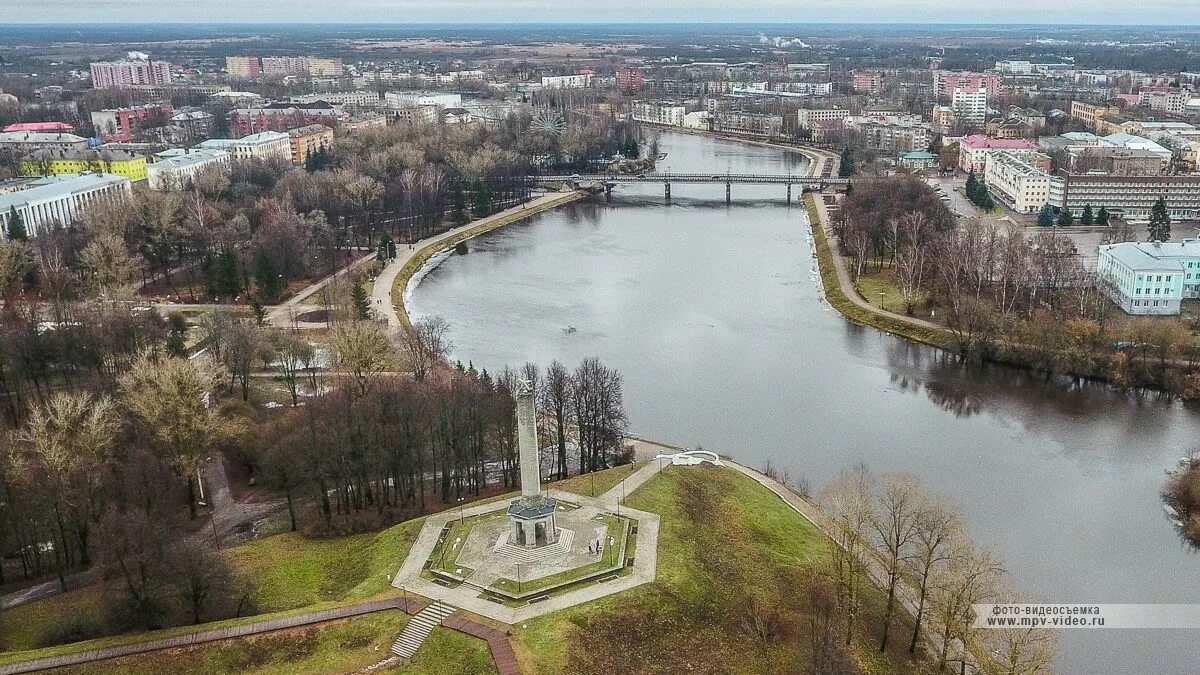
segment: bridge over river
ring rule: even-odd
[[[737,184],[765,185],[770,184],[786,185],[786,203],[792,203],[792,186],[798,186],[800,190],[821,191],[830,187],[847,187],[852,183],[850,178],[834,178],[792,174],[756,173],[695,173],[650,172],[639,174],[585,174],[538,176],[529,176],[528,180],[546,183],[569,183],[577,187],[584,184],[602,185],[607,196],[611,196],[612,189],[620,184],[663,183],[666,201],[671,201],[671,184],[724,184],[726,189],[726,202],[730,202],[732,198],[732,185]],[[860,182],[865,179],[857,178],[854,182]]]

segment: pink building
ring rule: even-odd
[[[950,71],[932,70],[934,94],[938,100],[949,100],[956,89],[975,91],[986,87],[989,99],[994,98],[1001,92],[1003,81],[1003,75],[997,72],[990,72],[980,73],[964,71]]]
[[[173,112],[173,106],[168,103],[162,104],[149,104],[133,107],[95,111],[90,114],[95,134],[103,140],[121,142],[132,140],[138,128],[148,121],[156,119],[164,124],[169,119]]]
[[[50,133],[63,132],[71,132],[75,129],[72,125],[62,122],[32,122],[28,123],[19,123],[10,125],[4,128],[2,132],[46,132]]]
[[[1031,158],[1037,153],[1036,147],[1030,140],[1013,138],[995,138],[977,134],[964,137],[959,142],[960,147],[959,166],[960,170],[967,172],[973,171],[981,175],[986,165],[988,157],[995,151],[1008,151]]]
[[[146,60],[128,60],[109,62],[96,62],[90,64],[93,88],[119,88],[134,85],[165,85],[171,82],[170,64],[166,62]]]

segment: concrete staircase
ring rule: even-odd
[[[391,650],[395,655],[403,659],[411,659],[434,628],[442,623],[444,619],[453,613],[457,608],[439,601],[434,601],[411,618],[400,635],[392,645]]]

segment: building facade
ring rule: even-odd
[[[291,142],[288,134],[272,131],[266,131],[235,139],[210,139],[199,144],[200,148],[223,150],[229,153],[232,159],[243,160],[258,160],[275,161],[282,160],[290,162],[291,158]]]
[[[674,126],[682,126],[687,111],[685,106],[672,102],[637,101],[633,105],[633,111],[632,116],[635,121]]]
[[[985,166],[984,181],[991,192],[1010,208],[1018,213],[1031,214],[1037,213],[1051,200],[1051,183],[1054,178],[1019,155],[1010,152],[998,151],[990,156]]]
[[[545,76],[541,78],[542,87],[548,89],[560,89],[587,88],[592,86],[594,81],[594,74],[574,74],[576,75],[552,76]]]
[[[980,135],[971,135],[960,139],[959,169],[965,172],[971,172],[982,173],[991,154],[998,151],[1006,151],[1025,157],[1030,157],[1036,153],[1036,146],[1029,141],[1022,139],[998,139]]]
[[[334,137],[333,129],[323,125],[311,125],[287,131],[291,146],[291,155],[293,164],[300,166],[305,165],[309,157],[315,153],[326,150],[332,145]]]
[[[1191,239],[1180,242],[1128,242],[1099,246],[1097,271],[1111,297],[1126,313],[1136,315],[1178,315],[1183,298],[1200,298],[1200,240]]]
[[[131,182],[123,177],[105,174],[83,174],[67,176],[54,176],[41,179],[28,188],[0,195],[0,235],[7,239],[9,222],[13,212],[17,213],[30,237],[37,237],[52,223],[68,224],[81,219],[90,207],[100,202],[127,198],[131,192]]]
[[[818,123],[846,119],[849,115],[849,110],[839,108],[821,109],[808,109],[802,108],[797,111],[797,123],[800,128],[810,129],[814,129]]]
[[[13,131],[15,132],[0,132],[0,150],[11,150],[18,154],[25,154],[42,149],[65,150],[84,150],[89,146],[86,138],[70,133]]]
[[[95,62],[90,64],[90,69],[93,88],[121,88],[133,85],[165,85],[171,83],[170,64],[165,62],[137,59],[108,62]]]
[[[103,140],[122,142],[133,140],[140,126],[151,121],[166,123],[173,113],[173,106],[169,103],[154,103],[137,106],[96,111],[90,113],[95,134]]]
[[[617,90],[626,95],[633,95],[641,92],[644,87],[644,72],[641,68],[633,67],[624,67],[617,70],[616,75]]]
[[[155,162],[147,166],[147,181],[150,188],[156,190],[177,190],[186,189],[200,172],[215,167],[228,170],[231,155],[223,150],[200,148],[189,149],[179,148],[171,149],[158,154]]]
[[[36,151],[22,158],[19,163],[20,173],[25,176],[46,176],[70,174],[93,173],[110,174],[120,176],[134,182],[146,180],[146,157],[127,150],[98,148],[79,150],[61,150],[45,149]]]
[[[934,95],[937,99],[943,101],[949,101],[956,89],[975,90],[985,89],[990,96],[997,96],[1001,91],[1003,83],[1003,74],[996,72],[976,72],[932,70]]]

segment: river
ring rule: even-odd
[[[673,186],[673,204],[665,206],[661,183],[617,187],[611,201],[580,202],[480,237],[469,244],[469,254],[448,256],[413,289],[409,308],[414,316],[438,314],[451,321],[454,357],[491,370],[532,361],[544,365],[556,358],[571,366],[593,354],[623,372],[631,430],[646,437],[719,451],[760,469],[768,459],[817,489],[858,461],[877,471],[907,471],[961,506],[975,540],[998,551],[1019,588],[1044,602],[1131,603],[1200,602],[1200,561],[1178,538],[1157,497],[1166,469],[1200,440],[1200,414],[1180,404],[1117,392],[1101,384],[1073,384],[1002,366],[962,366],[942,353],[847,321],[823,302],[802,206],[786,207],[784,186],[733,186],[733,204],[725,205],[723,185]],[[1061,673],[1186,673],[1200,668],[1196,631],[1064,630]],[[781,150],[682,134],[663,134],[661,170],[763,173],[802,172],[807,160]]]

